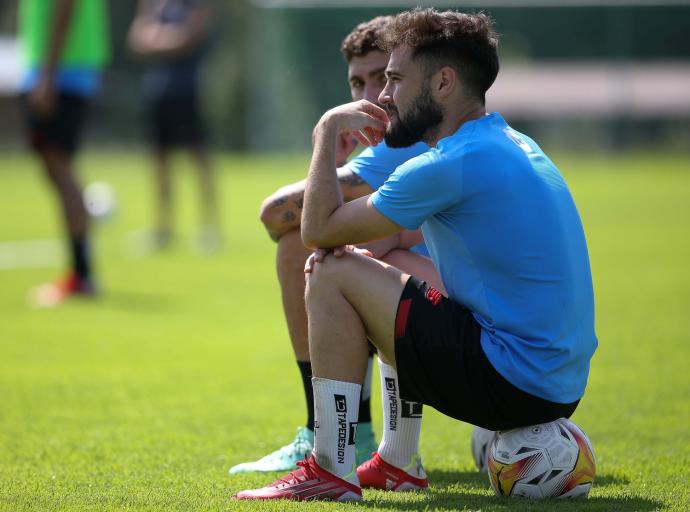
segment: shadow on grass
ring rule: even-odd
[[[487,475],[476,472],[444,471],[445,470],[431,470],[428,472],[429,480],[434,487],[445,487],[456,484],[460,484],[464,487],[479,488],[488,488],[490,484]],[[602,475],[597,475],[595,481],[595,487],[602,487],[614,485],[626,485],[630,483],[628,478],[607,474]]]
[[[487,476],[474,472],[445,471],[431,470],[429,476],[431,487],[428,491],[413,497],[408,494],[379,492],[361,504],[365,507],[372,507],[396,510],[411,510],[428,509],[432,510],[477,509],[488,511],[542,511],[558,510],[558,512],[595,511],[608,512],[612,511],[643,512],[652,511],[663,507],[664,503],[657,500],[638,497],[600,497],[594,496],[586,499],[533,501],[522,499],[514,499],[495,497],[491,491]],[[629,484],[628,479],[609,475],[597,476],[595,487]]]
[[[477,471],[466,472],[442,470],[432,470],[428,470],[428,478],[431,485],[435,488],[442,488],[458,484],[464,487],[469,487],[475,489],[486,489],[490,487],[488,476]]]

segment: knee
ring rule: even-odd
[[[347,255],[337,258],[332,255],[327,255],[323,262],[316,264],[310,275],[308,275],[306,293],[308,298],[318,296],[324,293],[328,294],[339,288],[341,281],[347,278],[348,272],[351,267],[351,256]]]

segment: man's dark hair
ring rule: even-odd
[[[377,45],[377,41],[380,37],[385,27],[393,20],[394,16],[378,16],[368,21],[360,23],[352,32],[345,37],[341,44],[341,52],[348,65],[354,57],[361,57],[366,55],[372,51],[382,51]]]
[[[470,94],[477,97],[484,103],[486,92],[493,83],[498,73],[499,67],[497,52],[498,37],[493,28],[492,20],[484,13],[468,14],[448,10],[440,12],[432,8],[416,8],[416,9],[399,13],[381,32],[378,44],[385,51],[391,51],[401,43],[413,47],[413,58],[423,60],[429,74],[434,73],[444,66],[451,66],[456,70],[463,85]]]

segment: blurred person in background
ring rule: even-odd
[[[214,3],[210,0],[140,0],[138,12],[129,30],[128,43],[133,53],[146,60],[147,66],[143,79],[143,94],[150,125],[156,169],[157,195],[156,225],[150,241],[154,250],[163,248],[169,244],[173,236],[172,188],[170,170],[171,150],[181,146],[190,151],[198,171],[201,190],[202,226],[199,236],[200,249],[211,252],[220,245],[217,203],[213,173],[206,145],[206,139],[199,106],[199,90],[200,68],[209,48],[210,30],[214,15]]]
[[[104,0],[21,0],[19,8],[19,35],[24,48],[26,70],[21,83],[21,101],[27,123],[29,144],[39,157],[52,186],[57,193],[66,227],[72,258],[71,268],[66,276],[57,282],[41,285],[32,291],[33,300],[42,306],[53,306],[73,295],[94,296],[96,291],[89,248],[89,219],[75,174],[75,158],[79,145],[87,106],[99,89],[101,72],[110,55],[106,8]]]
[[[300,232],[305,183],[301,181],[281,188],[266,199],[261,206],[261,219],[269,234],[277,243],[276,263],[290,339],[301,376],[307,405],[307,422],[298,431],[294,441],[256,461],[239,464],[230,469],[230,474],[254,471],[274,471],[294,469],[298,462],[309,456],[313,448],[315,423],[311,364],[308,344],[307,319],[304,298],[305,289],[304,264],[311,251],[304,247]],[[373,358],[371,352],[360,402],[356,440],[356,457],[358,464],[369,460],[373,453],[377,453],[376,461],[383,459],[404,467],[421,468],[418,451],[422,416],[421,403],[403,400],[399,395],[395,372],[391,366],[379,361],[382,395],[385,404],[382,442],[377,445],[371,422],[370,397]],[[338,138],[337,151],[339,191],[347,202],[370,194],[381,186],[398,166],[428,150],[428,146],[421,142],[408,148],[392,149],[384,143],[366,149],[348,162],[348,158],[356,148],[357,142],[349,134]],[[353,100],[365,99],[375,103],[386,82],[384,74],[389,57],[375,45],[378,36],[392,17],[380,16],[358,25],[342,42],[341,52],[348,66],[348,80]],[[419,244],[420,233],[404,232],[391,238],[366,245],[370,254],[396,267],[421,276],[438,289],[444,291],[440,278],[427,254],[424,244]],[[397,478],[389,484],[394,487],[408,483],[405,478]],[[426,477],[416,478],[418,487],[426,487]],[[404,451],[396,451],[401,439],[407,440]],[[381,463],[376,463],[375,468],[385,470]]]

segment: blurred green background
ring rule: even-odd
[[[485,10],[495,19],[497,31],[501,34],[500,54],[503,70],[488,97],[488,110],[500,110],[515,128],[530,133],[547,146],[615,149],[661,145],[687,149],[690,134],[690,3],[682,0],[492,0],[485,2],[424,2],[308,0],[219,0],[212,49],[203,69],[204,105],[214,146],[226,150],[292,151],[308,149],[312,126],[325,109],[347,100],[346,66],[338,51],[341,39],[360,21],[421,4],[472,11]],[[138,145],[143,135],[143,115],[139,87],[141,64],[125,49],[126,30],[137,8],[134,0],[109,2],[114,55],[90,126],[89,137],[102,145]],[[0,63],[5,60],[0,83],[0,146],[21,145],[18,114],[12,98],[11,75],[18,66],[6,64],[15,51],[8,46],[15,31],[16,0],[6,0],[0,4],[0,35],[7,44],[0,46]]]
[[[134,0],[109,1],[114,56],[87,130],[79,166],[83,182],[108,182],[117,196],[115,215],[95,227],[94,253],[103,296],[96,302],[74,300],[55,310],[34,310],[26,302],[27,289],[57,276],[66,260],[55,199],[34,158],[24,150],[24,134],[16,100],[16,83],[20,72],[14,35],[17,1],[3,0],[0,11],[0,510],[323,510],[323,504],[231,504],[228,497],[237,490],[266,483],[272,476],[227,477],[226,468],[285,444],[303,419],[303,399],[285,328],[274,269],[274,247],[257,218],[261,200],[282,185],[305,177],[312,126],[326,108],[347,100],[346,67],[338,51],[340,40],[358,21],[411,6],[387,1],[220,1],[212,51],[204,67],[204,110],[208,117],[226,242],[218,253],[204,256],[192,248],[200,205],[192,172],[175,174],[179,236],[169,251],[146,255],[138,252],[134,235],[152,222],[153,196],[139,80],[143,68],[124,47],[125,33],[135,10]],[[452,7],[490,12],[501,35],[502,72],[488,99],[488,109],[501,111],[512,125],[536,138],[564,173],[580,210],[589,244],[596,297],[596,323],[601,345],[593,360],[587,395],[573,419],[589,434],[598,456],[598,479],[588,503],[532,503],[494,499],[486,480],[475,473],[469,447],[470,427],[430,410],[426,415],[421,447],[433,483],[429,494],[400,496],[368,491],[368,508],[387,510],[505,510],[614,511],[690,510],[690,347],[690,1],[494,0],[480,3],[453,2]],[[374,424],[380,426],[378,380],[374,378]],[[186,159],[178,159],[182,171],[190,170]]]

